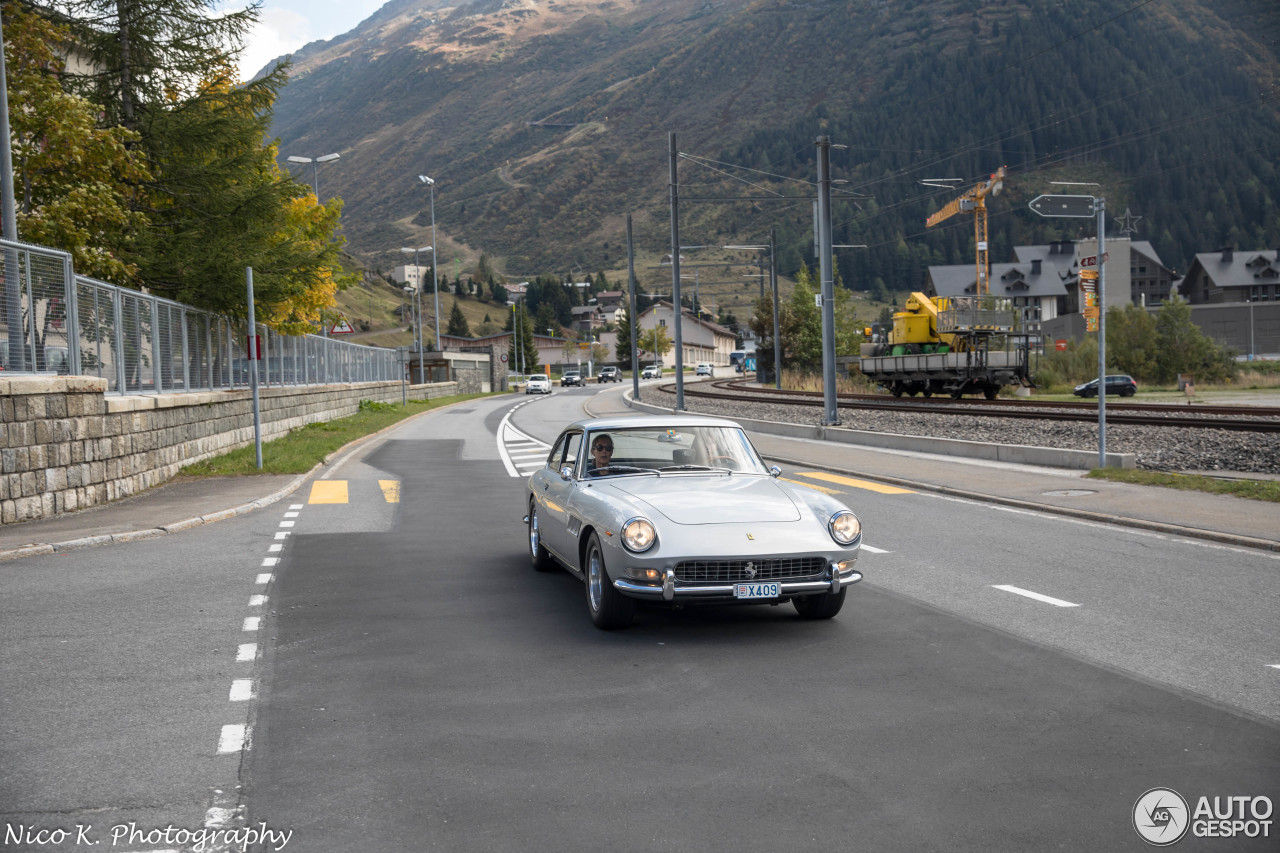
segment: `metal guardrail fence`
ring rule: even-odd
[[[122,394],[176,392],[248,387],[247,323],[172,301],[74,274],[70,254],[38,246],[0,240],[0,369],[6,373],[86,375],[107,379],[109,393]],[[398,351],[359,345],[313,335],[289,336],[274,333],[263,324],[254,324],[263,346],[258,380],[262,386],[304,385],[367,381],[399,381],[405,373]]]

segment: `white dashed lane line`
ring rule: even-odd
[[[1012,585],[993,585],[993,588],[1003,591],[1012,593],[1055,606],[1065,608],[1079,607],[1081,605],[1023,589]]]
[[[217,755],[230,755],[241,754],[250,748],[252,714],[243,709],[256,695],[256,686],[251,668],[248,675],[239,674],[231,680],[227,701],[240,710],[236,714],[247,721],[222,725],[218,734]],[[226,791],[217,790],[214,804],[206,812],[205,827],[227,827],[235,820],[240,811],[236,796]],[[258,661],[259,651],[258,642],[238,643],[234,661],[238,664],[252,666]],[[304,504],[290,504],[279,526],[283,528],[293,528]],[[280,555],[291,532],[285,530],[275,532],[273,544],[268,545],[268,553]],[[264,591],[249,595],[247,609],[260,612],[268,604],[268,596]],[[243,617],[242,632],[255,633],[261,629],[262,616],[257,615]],[[268,588],[274,578],[271,572],[256,571],[253,585]],[[263,558],[260,568],[271,568],[277,566],[281,559],[278,555]]]

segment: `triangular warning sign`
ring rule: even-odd
[[[353,334],[355,330],[344,316],[340,316],[339,318],[330,329],[330,334]]]

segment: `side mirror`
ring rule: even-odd
[[[560,469],[560,475],[563,481],[568,481],[572,480],[573,474],[573,467],[566,465]]]
[[[769,472],[772,477],[776,478],[781,477],[782,471],[779,467],[775,465],[770,467]]]

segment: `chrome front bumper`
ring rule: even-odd
[[[735,583],[723,584],[678,584],[673,570],[667,569],[661,585],[641,583],[626,579],[613,580],[613,586],[622,593],[635,598],[666,601],[724,599],[735,600]],[[780,598],[827,593],[838,593],[840,589],[861,580],[863,575],[853,568],[841,572],[828,567],[825,578],[796,581],[779,581]],[[771,599],[748,599],[753,602],[764,603]]]

